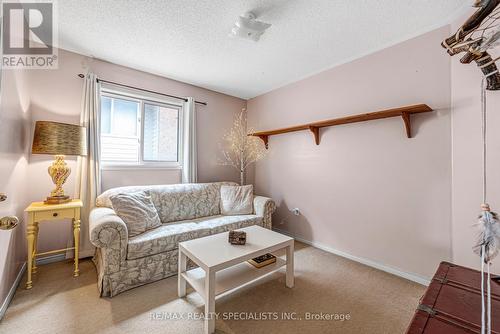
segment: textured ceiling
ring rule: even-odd
[[[65,49],[196,85],[242,98],[251,98],[323,70],[362,56],[447,24],[471,4],[469,0],[218,0],[58,0],[60,48]],[[259,20],[273,24],[258,42],[231,38],[227,35],[239,15],[250,10],[255,11]]]

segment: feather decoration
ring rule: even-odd
[[[498,255],[500,246],[500,225],[497,213],[491,212],[488,204],[481,204],[482,214],[478,217],[479,219],[477,224],[479,228],[479,233],[473,249],[475,253],[482,257],[482,250],[484,245],[484,262],[489,263]]]

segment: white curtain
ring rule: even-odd
[[[184,129],[183,134],[184,138],[183,147],[183,160],[182,179],[182,183],[197,183],[197,159],[196,126],[196,114],[194,98],[188,97],[184,107]]]
[[[78,158],[77,167],[77,176],[75,190],[75,198],[80,198],[83,202],[83,207],[81,211],[80,258],[94,256],[95,247],[90,243],[89,236],[89,228],[88,220],[90,211],[95,205],[96,198],[101,192],[100,151],[100,121],[99,117],[100,85],[95,74],[91,73],[87,73],[84,80],[82,96],[82,107],[80,121],[80,125],[87,127],[88,141],[88,156]]]

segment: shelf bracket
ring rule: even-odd
[[[309,130],[313,133],[314,137],[314,138],[316,145],[319,145],[320,141],[319,134],[319,127],[313,126],[309,126]]]
[[[405,127],[407,136],[408,138],[412,138],[411,130],[411,126],[410,115],[408,112],[402,112],[401,115],[404,122]]]
[[[266,149],[268,149],[268,135],[259,135],[258,137],[263,141]]]

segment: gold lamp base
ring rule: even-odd
[[[64,160],[65,155],[55,155],[55,159],[51,166],[48,167],[48,172],[52,180],[56,187],[46,199],[44,202],[46,204],[59,204],[66,203],[71,201],[70,197],[64,194],[63,185],[67,179],[71,172],[71,169],[69,168]]]
[[[71,201],[71,198],[68,196],[48,196],[44,202],[46,204],[60,204],[67,203]]]

